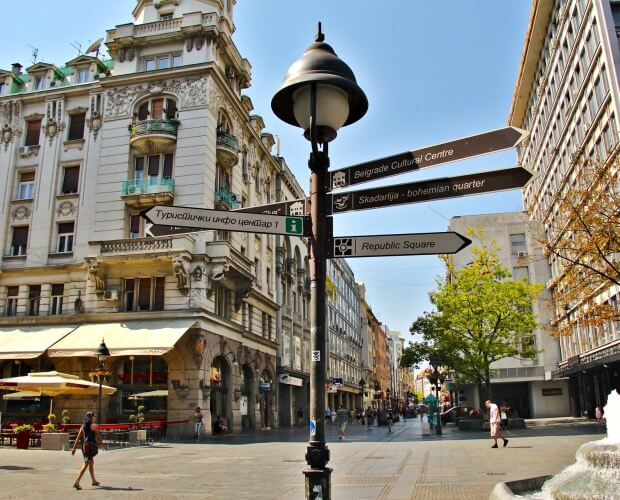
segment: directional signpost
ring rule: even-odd
[[[327,252],[328,258],[371,257],[386,256],[421,255],[438,254],[453,254],[471,244],[471,240],[455,232],[445,232],[443,233],[430,233],[362,236],[336,237],[328,247]]]
[[[509,169],[465,175],[456,177],[436,179],[427,181],[395,185],[379,188],[331,194],[332,200],[332,213],[338,213],[435,200],[506,190],[523,187],[533,175],[521,166]]]
[[[259,206],[246,207],[233,210],[232,212],[253,213],[259,213],[271,215],[288,216],[303,216],[308,214],[307,205],[307,199],[298,199],[296,200],[288,201]]]
[[[504,128],[415,150],[409,151],[348,167],[330,172],[330,185],[332,190],[391,176],[411,172],[419,169],[500,151],[516,147],[527,135],[527,131],[510,126]]]
[[[307,199],[298,199],[294,200],[265,205],[251,207],[247,207],[234,210],[230,212],[252,213],[259,214],[285,216],[303,216],[307,215]],[[154,237],[188,233],[195,232],[201,230],[194,227],[179,226],[175,226],[159,224],[149,224],[145,230],[146,236]]]
[[[180,223],[186,228],[191,227],[200,230],[224,230],[246,232],[254,232],[270,234],[280,234],[298,236],[308,235],[310,228],[306,217],[286,217],[274,215],[254,214],[195,208],[171,206],[154,206],[140,214],[151,224],[169,226],[175,223]]]

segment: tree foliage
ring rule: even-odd
[[[472,262],[465,267],[456,270],[450,257],[443,257],[447,267],[446,277],[438,280],[436,290],[429,294],[435,311],[425,313],[413,322],[409,332],[419,337],[406,349],[401,359],[402,366],[415,366],[432,356],[438,356],[443,364],[456,371],[460,382],[475,383],[478,387],[482,400],[490,396],[490,364],[508,357],[531,359],[536,355],[535,345],[532,341],[532,333],[537,326],[532,303],[544,289],[542,285],[528,283],[526,277],[512,281],[509,271],[499,260],[495,245],[487,243],[481,233],[483,244],[471,248]]]
[[[590,160],[576,165],[574,179],[560,189],[551,202],[551,206],[556,212],[556,217],[549,217],[544,243],[545,251],[552,262],[556,261],[553,296],[556,306],[556,331],[560,334],[570,334],[575,323],[599,325],[609,320],[617,320],[619,316],[615,306],[599,299],[600,293],[613,285],[620,285],[620,187],[617,176],[618,161],[612,165]]]

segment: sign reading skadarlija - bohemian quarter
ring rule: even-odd
[[[516,146],[527,136],[527,132],[515,127],[511,126],[471,136],[378,159],[330,172],[330,186],[332,190],[366,182],[385,177],[407,173],[423,168],[429,167],[509,149]]]
[[[428,201],[520,188],[525,185],[532,176],[531,172],[521,167],[517,167],[509,169],[479,173],[447,178],[442,178],[419,182],[394,185],[385,187],[332,194],[332,213],[337,213]]]
[[[192,227],[201,230],[225,230],[245,232],[254,232],[270,234],[281,234],[299,236],[305,236],[309,230],[309,225],[306,217],[285,217],[273,215],[243,213],[226,211],[174,206],[155,206],[141,213],[142,217],[153,224],[171,226],[175,224],[185,227]]]

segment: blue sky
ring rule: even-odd
[[[331,168],[339,168],[417,148],[502,127],[506,124],[531,5],[529,0],[498,1],[494,0],[398,0],[391,2],[372,2],[368,0],[315,0],[311,2],[284,0],[238,0],[235,10],[236,33],[233,38],[242,56],[252,64],[252,87],[245,92],[251,97],[256,113],[263,116],[267,130],[280,138],[281,152],[303,187],[308,186],[309,172],[306,164],[310,146],[299,129],[283,123],[271,113],[270,101],[287,70],[313,40],[318,21],[322,22],[326,40],[352,69],[369,100],[368,113],[359,122],[341,130],[337,139],[330,146]],[[0,32],[0,68],[9,70],[12,62],[20,62],[26,67],[32,63],[30,44],[39,49],[39,60],[60,65],[78,55],[70,43],[77,42],[84,48],[116,25],[130,22],[135,0],[23,0],[3,5],[3,18],[16,20],[5,24]],[[429,306],[428,296],[443,268],[435,256],[357,258],[349,260],[358,280],[366,283],[368,300],[378,318],[393,329],[407,334],[410,323]],[[451,216],[520,210],[523,206],[519,190],[436,202],[378,209],[339,215],[334,219],[334,235],[363,235],[446,231]],[[364,188],[511,167],[517,159],[514,150],[436,167],[358,186]]]

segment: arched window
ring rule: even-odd
[[[161,97],[154,97],[140,103],[134,115],[137,119],[141,121],[149,119],[163,119],[172,120],[176,118],[177,110],[177,106],[176,102],[173,98],[160,96]]]
[[[218,133],[232,134],[232,127],[231,122],[228,116],[224,110],[220,110],[218,117],[217,131]]]

